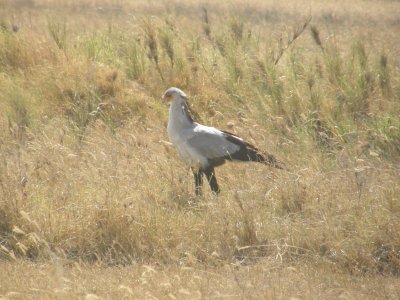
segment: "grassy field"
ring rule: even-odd
[[[400,292],[400,3],[396,1],[284,1],[195,1],[191,0],[149,1],[100,0],[96,1],[0,0],[0,299],[120,299],[141,298],[156,299],[399,299]],[[191,107],[200,122],[234,132],[284,162],[289,170],[281,171],[257,164],[230,163],[216,170],[223,192],[216,198],[206,185],[203,197],[195,197],[192,174],[179,159],[167,136],[168,109],[161,104],[161,95],[169,86],[177,86],[189,94]]]

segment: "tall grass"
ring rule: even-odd
[[[58,258],[68,262],[98,263],[106,266],[144,264],[171,266],[200,266],[209,267],[255,265],[267,260],[287,267],[301,262],[317,265],[329,272],[354,276],[398,276],[400,271],[399,173],[400,141],[400,92],[396,43],[385,39],[387,32],[377,30],[370,36],[357,32],[348,37],[347,27],[323,21],[321,10],[311,19],[296,18],[296,24],[285,27],[268,13],[261,18],[253,11],[249,13],[242,5],[227,10],[228,17],[219,14],[226,6],[198,7],[192,3],[186,7],[160,13],[150,18],[143,6],[143,18],[132,18],[123,10],[118,18],[106,13],[90,26],[74,14],[63,15],[65,22],[51,21],[39,14],[31,17],[34,25],[13,33],[4,27],[0,30],[0,125],[3,129],[0,134],[0,259],[14,261],[22,259],[45,262]],[[190,104],[202,122],[230,130],[285,161],[289,171],[277,172],[258,165],[229,164],[217,170],[223,190],[218,198],[207,192],[200,198],[195,198],[191,175],[180,162],[166,137],[167,109],[160,104],[160,95],[168,86],[180,86],[190,97]],[[389,21],[387,27],[399,31]],[[282,12],[291,12],[290,8],[282,7]]]

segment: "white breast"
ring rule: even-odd
[[[191,167],[196,168],[202,167],[206,166],[208,162],[207,158],[201,155],[192,147],[186,142],[193,137],[197,123],[190,122],[185,114],[184,110],[182,108],[182,104],[178,102],[171,103],[169,120],[167,128],[170,142],[174,144],[179,155],[184,162]]]
[[[174,144],[179,155],[184,162],[191,167],[195,168],[204,167],[209,163],[206,157],[200,155],[197,150],[192,147],[188,145],[187,140],[192,136],[191,132],[184,132],[184,131],[177,135],[176,132],[169,132],[170,141]]]

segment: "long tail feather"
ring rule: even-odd
[[[227,139],[231,142],[241,147],[237,152],[236,152],[226,156],[225,159],[231,160],[246,161],[253,161],[262,163],[268,165],[272,166],[279,169],[284,169],[284,164],[275,158],[273,155],[269,154],[264,155],[254,146],[244,141],[240,138],[231,133],[224,131]]]
[[[264,161],[262,161],[262,163],[275,167],[275,168],[284,170],[285,168],[284,163],[276,159],[273,155],[269,154],[268,154],[264,157]]]

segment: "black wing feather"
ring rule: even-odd
[[[264,155],[254,146],[235,135],[231,133],[226,131],[222,131],[226,139],[230,142],[240,147],[238,151],[224,157],[224,159],[229,160],[247,161],[251,161],[258,162],[270,165],[279,169],[283,169],[282,163],[277,160],[273,155],[267,154],[269,155]]]

